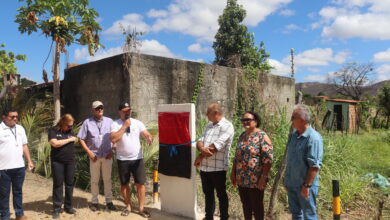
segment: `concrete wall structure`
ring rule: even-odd
[[[121,101],[129,101],[137,115],[137,118],[146,123],[157,123],[157,105],[164,104],[189,103],[191,99],[201,71],[203,71],[204,78],[196,106],[197,117],[204,117],[207,105],[213,102],[221,102],[225,109],[226,118],[232,118],[236,106],[237,84],[239,79],[240,69],[229,68],[225,67],[175,59],[139,54],[122,54],[97,61],[72,67],[65,70],[65,76],[63,81],[62,94],[63,113],[72,113],[78,122],[90,116],[90,105],[95,100],[101,100],[105,105],[105,115],[117,119],[117,107]],[[262,74],[258,82],[262,85],[262,90],[258,96],[261,102],[270,106],[274,110],[286,107],[288,112],[291,113],[295,97],[295,81],[291,78],[266,74]],[[122,67],[124,63],[128,65],[127,69]]]

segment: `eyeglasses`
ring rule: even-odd
[[[251,118],[242,118],[241,121],[241,122],[245,123],[243,122],[249,122],[255,119]]]
[[[18,116],[8,116],[9,118],[14,119],[18,119]]]
[[[103,110],[105,108],[102,106],[100,106],[96,108],[95,107],[95,111]]]
[[[67,125],[66,124],[67,128],[72,129],[73,127],[73,125]]]

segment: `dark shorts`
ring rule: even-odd
[[[133,175],[134,181],[137,184],[144,184],[146,181],[145,172],[145,168],[143,159],[138,159],[140,160],[117,160],[118,166],[119,177],[121,184],[122,185],[126,185],[129,183],[131,175]]]

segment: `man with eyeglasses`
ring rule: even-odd
[[[145,189],[145,184],[146,180],[145,175],[145,170],[141,145],[140,140],[140,136],[146,139],[149,145],[152,143],[152,136],[148,131],[143,123],[137,119],[131,118],[131,106],[127,103],[121,103],[118,108],[120,119],[114,121],[111,127],[111,132],[110,137],[115,146],[118,166],[119,177],[121,184],[121,192],[123,196],[126,207],[121,214],[123,216],[128,216],[131,211],[130,198],[130,189],[129,185],[130,177],[132,174],[136,185],[139,208],[139,214],[143,217],[148,218],[151,216],[149,212],[144,209]]]
[[[318,194],[319,182],[319,171],[322,165],[323,151],[323,141],[320,134],[310,126],[310,122],[311,114],[308,106],[301,104],[297,104],[294,108],[291,118],[292,126],[294,130],[290,136],[288,144],[287,161],[285,176],[285,186],[287,190],[289,207],[293,220],[303,219],[308,220],[316,220],[318,219],[316,211],[316,198]]]
[[[110,211],[115,211],[116,209],[112,202],[112,184],[111,180],[112,162],[112,146],[110,138],[110,131],[113,120],[110,118],[103,116],[104,110],[104,104],[100,101],[94,101],[91,108],[92,116],[85,120],[78,134],[82,148],[86,151],[90,160],[91,190],[92,196],[90,208],[93,212],[99,210],[98,200],[99,188],[100,172],[102,172],[104,187],[104,191],[106,203],[106,209]]]
[[[228,169],[229,161],[229,152],[232,142],[234,134],[234,128],[231,122],[224,118],[221,105],[217,103],[213,103],[208,106],[207,111],[207,116],[210,122],[206,126],[201,138],[197,143],[197,149],[202,153],[195,159],[195,166],[200,166],[200,173],[203,191],[205,195],[205,220],[212,220],[214,215],[215,207],[214,191],[216,191],[219,200],[220,218],[222,220],[226,220],[229,218],[228,209],[229,204],[226,189],[226,173]]]
[[[28,161],[28,169],[32,172],[34,166],[29,153],[27,137],[24,128],[17,124],[18,118],[18,114],[17,110],[11,108],[4,111],[2,115],[2,121],[0,125],[0,220],[6,220],[10,219],[10,215],[9,204],[11,187],[12,185],[13,200],[13,204],[16,216],[16,220],[27,220],[31,218],[24,216],[22,197],[23,197],[22,190],[25,174],[25,163],[23,159],[23,154]]]

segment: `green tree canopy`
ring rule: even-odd
[[[53,89],[54,109],[55,113],[54,122],[58,121],[60,117],[60,53],[66,51],[66,46],[76,42],[82,45],[88,45],[90,55],[93,55],[100,46],[98,32],[102,29],[96,21],[98,14],[94,9],[88,8],[89,0],[18,0],[21,2],[25,2],[27,6],[23,6],[18,9],[15,22],[19,24],[18,28],[20,32],[30,34],[34,32],[42,32],[46,37],[50,37],[55,44],[55,53],[53,73]]]
[[[228,66],[249,66],[261,69],[264,71],[268,71],[272,68],[267,62],[269,55],[266,51],[263,41],[260,43],[259,47],[254,44],[254,34],[249,33],[247,27],[241,23],[246,16],[246,12],[241,5],[237,4],[237,0],[228,0],[222,15],[218,18],[219,29],[215,36],[215,40],[213,44],[213,47],[215,51],[215,63],[219,65]]]
[[[386,125],[387,129],[389,127],[390,117],[390,86],[386,84],[381,88],[381,90],[378,95],[380,109],[381,108],[385,114],[387,118],[387,122]]]
[[[13,52],[9,51],[4,50],[6,49],[1,49],[5,47],[5,44],[0,44],[0,70],[0,75],[11,74],[17,74],[17,69],[15,65],[16,60],[25,61],[26,57],[26,55],[15,55]]]

